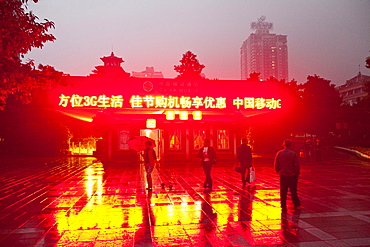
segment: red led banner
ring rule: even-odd
[[[224,109],[228,108],[227,103],[227,97],[214,97],[208,96],[204,97],[176,96],[165,96],[161,95],[157,96],[149,95],[142,96],[138,95],[132,95],[128,101],[129,105],[128,108],[145,108],[168,109]],[[93,96],[83,96],[76,94],[70,96],[62,94],[59,97],[59,106],[64,107],[71,107],[75,108],[80,107],[117,108],[124,108],[124,97],[121,95],[113,95],[109,96],[105,95]],[[281,99],[250,97],[237,97],[232,99],[232,105],[234,109],[277,109],[281,108]]]

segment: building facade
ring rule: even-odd
[[[241,79],[244,80],[248,78],[251,73],[260,73],[260,79],[266,80],[272,76],[280,80],[283,79],[287,81],[288,79],[288,58],[287,35],[279,35],[270,33],[274,24],[265,22],[265,17],[263,16],[256,22],[252,22],[251,28],[255,30],[243,43],[240,50],[241,60]]]
[[[132,72],[132,77],[143,78],[164,78],[163,73],[159,71],[155,71],[154,68],[155,67],[146,67],[146,70],[139,72]]]
[[[104,65],[95,66],[95,68],[92,72],[91,76],[96,76],[115,77],[130,77],[130,74],[125,71],[121,66],[121,65],[124,61],[122,58],[115,56],[113,52],[111,52],[111,55],[100,58],[103,61]]]
[[[151,138],[155,141],[157,154],[160,160],[170,161],[198,160],[197,154],[206,139],[210,140],[218,155],[218,159],[235,159],[236,151],[242,138],[249,138],[250,123],[248,118],[282,110],[286,101],[279,92],[279,88],[276,82],[257,82],[237,80],[177,79],[157,78],[114,77],[109,73],[90,76],[70,76],[68,86],[57,88],[49,96],[49,104],[58,111],[68,116],[89,122],[95,127],[94,136],[98,138],[94,155],[108,160],[117,159],[127,161],[136,161],[141,158],[129,145],[128,140],[138,136],[146,136]],[[105,67],[100,70],[105,71]]]
[[[342,103],[346,105],[352,105],[356,103],[367,96],[368,94],[369,93],[365,91],[365,83],[370,81],[370,76],[364,75],[359,72],[358,75],[348,80],[347,80],[345,84],[337,87],[338,92],[339,91],[340,95],[342,98]]]

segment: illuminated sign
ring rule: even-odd
[[[156,119],[147,119],[146,124],[146,128],[151,129],[155,129],[156,127]]]
[[[197,97],[183,96],[180,97],[176,96],[156,96],[148,95],[144,96],[136,95],[131,95],[130,102],[131,108],[144,108],[142,107],[151,108],[166,108],[175,109],[173,108],[181,109],[185,109],[194,108],[198,109],[202,107],[206,109],[211,108],[220,108],[218,109],[226,108],[226,97],[220,97],[216,98],[207,96],[208,97],[201,97],[195,96]]]
[[[187,120],[189,119],[189,111],[180,111],[170,110],[165,112],[166,118],[166,120],[175,120],[177,114],[178,116],[179,114],[179,119],[182,120]],[[193,120],[201,120],[202,118],[202,111],[192,111],[194,112],[190,112],[193,116]]]
[[[121,95],[114,96],[108,97],[106,95],[94,96],[81,96],[77,94],[73,94],[72,96],[67,96],[63,94],[58,98],[60,99],[59,106],[67,107],[70,103],[70,106],[75,107],[87,107],[91,106],[96,107],[107,108],[111,107],[116,108],[122,108],[123,106],[123,96]]]
[[[161,95],[157,96],[149,95],[142,96],[138,95],[132,95],[129,100],[130,108],[142,108],[177,109],[227,109],[227,97],[214,97],[208,96],[204,97],[176,96],[165,96]],[[122,95],[114,95],[108,96],[104,94],[97,96],[81,96],[77,94],[74,94],[70,96],[62,94],[59,97],[59,106],[66,107],[68,106],[73,107],[89,107],[112,108],[123,108],[124,103],[124,99]],[[237,109],[276,109],[281,108],[281,99],[256,97],[237,97],[232,99],[232,105]]]
[[[182,120],[188,120],[188,111],[180,111],[179,115],[179,119]]]
[[[165,112],[166,118],[166,120],[174,120],[176,115],[175,112],[176,111],[167,111]]]
[[[195,120],[202,120],[202,111],[194,111],[192,113],[194,121]]]
[[[248,97],[242,98],[236,97],[238,98],[233,99],[233,105],[235,105],[239,110],[241,106],[245,109],[264,109],[262,108],[274,109],[281,108],[281,99],[274,100],[276,99],[272,98],[268,99],[262,98],[258,98]]]

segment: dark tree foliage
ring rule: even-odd
[[[297,96],[295,97],[301,98],[302,96],[302,85],[298,85],[298,82],[294,79],[293,79],[289,82],[285,82],[285,80],[282,80],[278,81],[279,88],[285,92]]]
[[[180,61],[181,65],[175,65],[173,69],[179,73],[179,76],[176,78],[183,79],[204,79],[201,74],[202,71],[205,66],[202,64],[200,64],[198,60],[196,55],[190,51],[187,51],[183,56],[181,60]]]
[[[370,57],[369,55],[366,59],[365,63],[365,67],[370,69]]]
[[[304,118],[303,128],[309,133],[320,135],[324,135],[328,133],[335,128],[336,118],[338,116],[339,108],[341,104],[342,100],[340,97],[339,92],[335,89],[335,85],[330,84],[330,80],[327,80],[316,75],[312,76],[308,76],[307,81],[303,86],[302,98],[303,102]]]
[[[260,73],[256,72],[252,72],[254,73],[250,73],[248,79],[247,77],[247,81],[254,81],[252,82],[260,81],[260,77],[259,79]]]
[[[285,103],[282,112],[281,111],[282,125],[288,130],[292,133],[301,133],[305,131],[303,128],[304,123],[303,119],[306,118],[302,115],[304,114],[303,103],[303,85],[298,84],[296,80],[292,79],[291,81],[287,82],[281,79],[278,83],[280,92]]]
[[[297,81],[294,79],[288,82],[284,80],[279,80],[271,76],[266,82],[272,82],[271,86],[277,85],[279,93],[279,96],[282,100],[282,108],[272,112],[255,116],[251,118],[251,131],[254,142],[254,150],[260,152],[275,153],[281,146],[283,140],[291,137],[292,134],[298,133],[302,133],[302,120],[303,116],[302,105],[302,85],[298,85]]]
[[[370,116],[370,81],[366,81],[364,85],[365,86],[364,91],[367,92],[367,96],[361,101],[361,105],[364,109],[364,113]],[[368,56],[366,62],[366,67],[370,69],[370,56]]]
[[[68,148],[68,140],[73,136],[66,125],[66,121],[61,113],[41,107],[42,100],[44,97],[35,92],[34,100],[29,104],[23,104],[12,95],[8,99],[7,105],[4,111],[0,111],[0,137],[2,140],[0,143],[0,155],[20,157],[40,156],[45,157],[64,155]],[[39,99],[40,103],[36,103]]]
[[[24,103],[30,103],[33,89],[46,89],[63,82],[63,73],[56,71],[53,67],[40,65],[37,68],[32,60],[24,63],[21,59],[33,48],[42,48],[46,42],[56,40],[52,34],[47,33],[50,28],[54,28],[54,23],[46,19],[42,22],[38,22],[38,17],[31,12],[27,12],[27,6],[28,0],[1,0],[0,3],[0,110],[4,109],[8,95],[13,95]],[[34,3],[39,1],[33,0]]]

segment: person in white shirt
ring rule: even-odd
[[[152,190],[152,179],[151,174],[154,168],[156,161],[156,154],[152,146],[152,142],[150,141],[146,141],[145,144],[146,149],[144,150],[143,155],[145,168],[147,181],[148,185],[148,190]]]
[[[212,167],[216,162],[216,153],[213,147],[210,146],[210,142],[207,138],[204,141],[204,147],[202,147],[199,151],[198,156],[201,160],[201,166],[203,166],[204,171],[206,178],[204,184],[204,188],[207,189],[212,190],[213,180],[212,182],[211,173]]]

